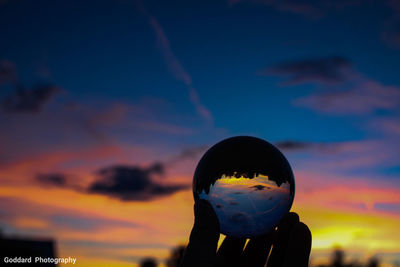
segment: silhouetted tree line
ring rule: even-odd
[[[349,262],[345,262],[345,253],[342,249],[337,249],[333,251],[330,264],[324,265],[318,265],[318,267],[379,267],[380,264],[377,258],[373,257],[368,260],[366,264],[362,264],[356,261]],[[186,246],[181,245],[181,246],[176,247],[171,250],[169,258],[167,259],[165,263],[167,267],[179,267],[180,262],[185,252]],[[151,258],[144,258],[140,263],[140,267],[158,267],[157,259]]]
[[[378,267],[379,265],[379,261],[377,258],[373,257],[370,258],[365,265],[358,263],[360,262],[354,261],[345,263],[345,253],[342,249],[337,249],[333,251],[331,261],[332,262],[327,265],[320,265],[317,267]]]
[[[184,254],[186,247],[187,246],[181,245],[176,247],[175,247],[170,251],[170,255],[168,259],[167,259],[165,263],[167,267],[179,267],[179,265]],[[157,263],[156,259],[150,257],[148,258],[144,258],[140,263],[140,267],[157,267],[158,263]]]

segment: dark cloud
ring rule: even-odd
[[[65,175],[60,173],[53,173],[49,174],[40,174],[36,175],[35,179],[41,184],[46,185],[61,187],[65,187],[67,184],[67,179]]]
[[[166,168],[170,168],[172,164],[176,163],[183,160],[196,157],[208,147],[204,146],[188,148],[184,150],[175,157],[168,161],[162,162],[155,162],[146,168],[133,165],[115,165],[101,169],[95,172],[96,178],[89,186],[85,187],[70,182],[70,177],[62,173],[57,173],[37,174],[34,179],[41,185],[58,187],[73,190],[82,193],[92,193],[105,195],[126,201],[147,201],[158,197],[170,195],[181,190],[187,189],[190,185],[172,184],[167,184],[155,178],[163,178]]]
[[[0,103],[2,108],[5,112],[14,113],[35,113],[41,111],[46,103],[61,89],[52,85],[40,85],[31,89],[27,89],[23,87],[17,88],[15,92],[4,99]]]
[[[249,188],[254,188],[254,191],[258,191],[265,190],[263,189],[267,186],[261,185],[254,185],[256,186],[252,186]]]
[[[325,153],[336,153],[339,149],[340,143],[327,143],[309,142],[293,140],[283,140],[285,141],[276,142],[275,145],[276,146],[280,149],[288,152],[303,151],[313,151]]]
[[[274,144],[279,148],[283,150],[292,150],[290,151],[297,150],[303,150],[315,147],[315,143],[297,141],[287,140],[283,141],[281,141]]]
[[[130,166],[120,165],[104,168],[98,171],[98,179],[91,184],[88,189],[88,192],[106,195],[126,201],[147,201],[162,196],[166,196],[187,188],[189,186],[183,185],[166,185],[154,182],[152,177],[155,175],[164,175],[164,167],[161,163],[157,163],[147,168],[144,168],[136,166]]]
[[[311,82],[324,83],[326,84],[343,82],[348,78],[352,65],[348,59],[338,56],[331,56],[333,57],[328,57],[285,62],[279,63],[274,66],[265,69],[260,72],[263,75],[273,75],[284,76],[288,78],[286,84],[290,85]]]
[[[15,65],[11,62],[7,61],[0,61],[0,84],[8,82],[13,81],[16,79]]]

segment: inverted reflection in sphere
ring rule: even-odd
[[[294,197],[294,177],[290,165],[282,153],[275,147],[262,139],[246,136],[239,136],[223,140],[209,149],[200,160],[194,174],[193,189],[195,201],[203,198],[211,204],[219,220],[221,233],[230,236],[247,238],[257,236],[268,232],[276,226],[284,215],[290,210]]]

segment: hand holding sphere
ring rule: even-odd
[[[190,241],[181,266],[264,266],[268,258],[268,267],[281,266],[307,266],[311,245],[311,234],[306,225],[300,222],[297,213],[288,213],[294,198],[294,178],[289,164],[281,152],[276,148],[267,142],[257,138],[244,136],[230,138],[222,141],[208,150],[199,162],[195,172],[193,184],[193,192],[195,200],[195,223],[190,236]],[[227,236],[217,252],[217,245],[220,232]],[[246,238],[251,239],[244,249]]]

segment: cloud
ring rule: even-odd
[[[148,14],[149,20],[149,24],[153,29],[155,33],[157,39],[157,43],[163,55],[168,68],[177,80],[184,83],[188,90],[190,100],[197,112],[206,122],[211,124],[213,122],[213,118],[211,113],[201,101],[197,90],[193,86],[191,77],[184,68],[181,63],[172,51],[169,40],[166,35],[163,29],[157,20],[152,16]]]
[[[189,159],[194,160],[198,160],[201,155],[206,152],[206,150],[210,147],[207,145],[198,145],[200,146],[196,146],[188,148],[183,149],[180,153],[173,157],[165,163],[168,164],[172,164],[185,160]]]
[[[384,24],[384,29],[382,30],[381,37],[386,43],[395,47],[400,45],[400,19],[397,17],[400,15],[400,11],[395,17],[387,19]]]
[[[320,112],[335,114],[365,114],[374,112],[378,110],[394,110],[400,108],[400,88],[395,86],[387,86],[372,80],[365,79],[358,81],[347,90],[342,90],[338,89],[331,91],[312,95],[301,98],[294,101],[294,105],[309,107]]]
[[[43,203],[36,203],[19,198],[13,197],[0,197],[0,210],[5,212],[3,215],[0,211],[0,217],[3,223],[8,223],[20,228],[27,228],[34,229],[37,231],[43,231],[54,234],[59,231],[73,231],[75,234],[81,232],[92,233],[92,234],[98,231],[104,231],[117,228],[137,228],[142,226],[142,225],[126,218],[118,218],[107,216],[107,214],[97,213],[90,210],[82,211],[72,208],[65,208]],[[56,201],[53,197],[52,200]]]
[[[15,92],[7,97],[1,101],[1,105],[2,109],[6,112],[13,113],[35,113],[40,112],[43,108],[58,91],[59,93],[60,89],[52,85],[45,85],[39,85],[31,89],[26,89],[22,87],[17,88]]]
[[[15,90],[14,92],[10,94],[0,101],[0,106],[3,111],[10,113],[35,113],[40,112],[46,103],[49,102],[54,95],[61,90],[57,87],[53,85],[49,84],[39,84],[31,88],[27,88],[19,84],[15,68],[15,64],[9,61],[0,61],[0,85],[3,83],[11,83]]]
[[[8,61],[0,61],[0,84],[1,84],[14,81],[16,79],[16,75],[15,66],[12,62]]]
[[[336,11],[342,11],[351,8],[361,8],[365,3],[365,1],[357,0],[287,0],[283,1],[277,0],[227,0],[229,6],[233,7],[240,4],[246,4],[260,5],[274,9],[280,12],[296,14],[311,19],[319,19],[331,14]],[[380,10],[385,16],[381,22],[383,25],[381,32],[381,39],[388,44],[395,47],[400,47],[400,5],[398,0],[386,0],[382,1],[374,0],[367,3],[373,5],[376,10]],[[363,10],[354,10],[354,12],[363,12]],[[377,38],[377,36],[372,35],[371,38]]]
[[[314,143],[298,141],[286,140],[285,141],[281,141],[274,144],[279,148],[283,150],[292,151],[303,150],[311,148],[315,146],[315,144]]]
[[[153,16],[149,16],[149,22],[155,33],[157,39],[157,43],[162,52],[169,69],[177,80],[182,81],[186,86],[191,86],[192,82],[191,76],[188,74],[174,54],[171,49],[169,41],[163,29],[157,20]]]
[[[359,5],[361,1],[359,0],[338,0],[334,1],[330,0],[300,0],[288,0],[284,1],[276,0],[228,0],[228,3],[231,7],[240,3],[249,3],[258,5],[262,5],[273,8],[279,11],[284,12],[291,13],[304,16],[313,19],[322,17],[333,10],[339,10],[343,8]]]
[[[325,144],[320,149],[317,145],[318,149],[315,154],[311,153],[305,157],[297,158],[296,161],[297,169],[301,168],[305,170],[312,169],[316,171],[347,174],[348,173],[352,174],[356,173],[364,175],[370,175],[372,174],[377,175],[384,169],[389,170],[399,165],[398,151],[399,149],[398,140],[388,139],[385,138],[381,140],[377,139],[373,140],[373,139],[358,141],[334,142]],[[313,148],[310,152],[315,152]],[[364,176],[365,179],[370,179],[365,176]]]
[[[88,192],[106,195],[126,201],[147,201],[158,197],[170,195],[178,191],[189,188],[187,185],[167,185],[154,182],[152,177],[155,175],[164,175],[164,165],[160,163],[156,163],[147,168],[144,168],[136,166],[122,165],[117,165],[100,169],[97,173],[99,178],[93,182],[88,188]]]
[[[381,36],[383,40],[384,41],[388,44],[394,46],[400,46],[400,18],[399,20],[400,12],[400,2],[396,0],[386,0],[385,2],[390,9],[391,13],[391,15],[386,20],[383,24],[383,28]]]
[[[295,85],[305,83],[310,83],[310,82],[326,84],[339,83],[344,81],[348,78],[352,65],[348,59],[338,56],[333,56],[329,57],[308,59],[294,61],[290,61],[279,63],[273,66],[260,71],[260,74],[270,76],[272,75],[283,76],[287,78],[285,85]]]
[[[149,132],[157,132],[165,134],[180,135],[189,135],[194,133],[194,129],[187,127],[159,121],[144,121],[136,120],[134,125]]]
[[[352,148],[356,148],[354,144],[350,142],[327,142],[323,143],[319,142],[310,142],[294,140],[285,140],[274,143],[278,148],[288,152],[305,151],[316,152],[320,152],[326,154],[331,154],[331,155],[343,153],[348,151],[348,148],[351,143]]]
[[[184,126],[185,115],[171,108],[172,103],[160,98],[143,98],[134,103],[130,103],[117,101],[109,103],[105,102],[98,102],[94,105],[75,102],[66,106],[59,105],[54,108],[52,114],[40,114],[43,115],[57,117],[63,116],[62,125],[69,130],[75,129],[72,134],[76,135],[82,132],[93,141],[104,143],[109,143],[125,141],[139,143],[143,140],[152,138],[153,144],[155,138],[163,138],[168,135],[171,136],[189,136],[197,134],[198,129],[194,126]],[[74,125],[65,126],[67,121]],[[50,122],[46,121],[47,125]],[[59,122],[52,122],[57,124]]]
[[[36,182],[45,187],[61,188],[74,190],[75,191],[85,193],[86,191],[86,187],[76,183],[70,182],[72,181],[71,177],[59,172],[54,172],[52,173],[42,173],[38,174],[34,177]]]
[[[400,135],[400,121],[398,117],[387,117],[385,118],[380,118],[372,121],[371,124],[371,128],[378,129],[387,135],[399,137]]]
[[[296,179],[303,184],[312,184],[311,190],[307,189],[305,185],[296,192],[297,200],[305,204],[308,203],[317,203],[333,209],[338,206],[347,206],[347,210],[358,206],[355,204],[362,204],[369,208],[373,209],[375,203],[400,204],[400,197],[399,193],[400,189],[396,184],[391,184],[383,179],[367,177],[348,176],[343,174],[339,175],[332,173],[334,172],[326,173],[313,170],[296,170]]]
[[[71,213],[71,214],[65,213],[67,214],[57,214],[49,216],[49,220],[54,227],[60,228],[64,230],[69,229],[80,231],[87,231],[92,232],[98,230],[103,230],[106,228],[118,227],[122,227],[137,228],[139,225],[135,223],[117,219],[113,219],[103,218],[96,216],[91,216]]]
[[[309,142],[293,141],[289,140],[275,143],[283,152],[289,153],[293,152],[308,153],[295,159],[297,170],[301,169],[308,170],[308,169],[319,170],[322,172],[327,171],[333,173],[352,173],[356,172],[365,174],[378,173],[377,170],[396,168],[400,163],[397,156],[399,148],[398,141],[398,135],[392,136],[392,133],[383,139],[374,139],[333,142]],[[379,121],[380,125],[384,122]],[[394,128],[396,125],[390,125]]]
[[[40,174],[36,175],[35,179],[40,183],[44,185],[48,185],[53,186],[62,187],[67,185],[67,179],[65,175],[60,173],[51,173],[49,174]]]
[[[289,1],[267,0],[228,0],[229,6],[233,6],[237,4],[246,2],[254,4],[269,6],[283,12],[288,12],[296,14],[315,17],[316,16],[321,16],[320,11],[318,7],[313,4],[309,1],[295,1],[291,0]]]
[[[164,178],[167,163],[155,162],[147,167],[141,167],[137,165],[114,165],[100,169],[95,172],[95,179],[86,180],[86,182],[81,183],[85,177],[81,177],[78,184],[72,180],[72,176],[67,175],[61,172],[50,172],[48,173],[42,172],[34,176],[35,184],[48,187],[55,187],[86,194],[88,193],[106,195],[118,199],[126,201],[144,201],[151,200],[158,197],[170,195],[180,190],[187,189],[190,185],[170,184],[160,181],[160,178]],[[180,159],[182,161],[183,155]]]
[[[400,105],[400,88],[395,86],[385,85],[377,81],[371,79],[354,69],[352,63],[344,57],[337,56],[332,57],[314,58],[294,61],[290,61],[279,63],[274,66],[264,69],[260,73],[264,75],[273,75],[286,77],[287,79],[283,84],[287,86],[292,86],[307,83],[315,83],[321,90],[308,96],[302,97],[294,100],[293,104],[300,106],[307,107],[323,113],[338,114],[366,114],[382,110],[397,110]]]

